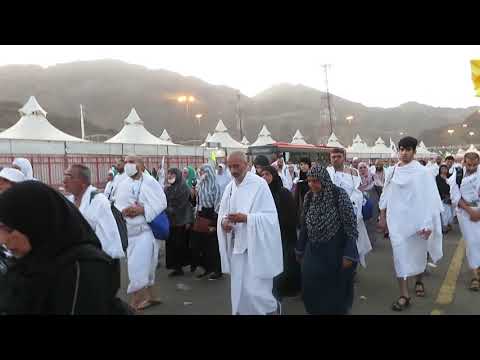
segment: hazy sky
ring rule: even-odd
[[[89,45],[48,46],[44,45],[0,46],[0,65],[11,64],[38,64],[44,66],[80,60],[90,60],[110,58],[146,66],[151,69],[164,69],[199,78],[213,84],[234,87],[250,97],[278,83],[303,84],[324,91],[324,76],[321,64],[332,64],[329,76],[329,86],[332,93],[368,106],[392,107],[408,101],[414,101],[435,106],[462,107],[480,105],[480,98],[474,96],[469,60],[480,57],[480,46],[378,46],[371,46],[269,45],[191,45],[154,45],[117,45],[113,46]]]

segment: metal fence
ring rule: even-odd
[[[62,187],[63,183],[63,175],[66,168],[70,165],[80,163],[90,168],[92,175],[92,184],[97,187],[103,188],[107,180],[108,170],[123,156],[119,155],[77,155],[73,154],[59,155],[49,155],[27,154],[9,155],[2,154],[0,157],[0,165],[6,167],[10,167],[15,157],[21,157],[26,158],[31,162],[35,178],[53,187],[58,188]],[[189,156],[169,155],[165,157],[165,169],[173,167],[177,167],[181,169],[186,166],[191,166],[198,167],[209,160],[203,156]],[[163,156],[143,156],[146,168],[151,171],[154,166],[157,170],[161,163]]]

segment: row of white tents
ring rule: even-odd
[[[87,142],[87,141],[67,134],[54,127],[46,118],[47,113],[32,95],[25,105],[20,109],[21,119],[14,125],[0,133],[0,139],[19,140],[33,140],[75,142]],[[152,134],[144,127],[144,123],[133,108],[128,116],[124,121],[124,125],[120,132],[105,142],[107,144],[127,144],[150,145],[177,146],[165,129],[159,138]],[[395,145],[390,138],[390,144],[388,148],[382,139],[378,138],[373,146],[369,146],[357,134],[352,145],[345,148],[336,136],[333,132],[327,141],[327,146],[344,148],[349,157],[370,158],[376,157],[386,158],[395,156],[397,152]],[[222,148],[233,149],[246,149],[250,146],[262,146],[272,144],[276,142],[264,124],[256,140],[251,144],[245,136],[240,143],[232,138],[222,120],[219,120],[213,134],[209,134],[201,146],[205,147],[208,143],[219,143]],[[422,141],[417,149],[418,157],[430,157],[436,155],[428,150]],[[302,145],[309,145],[298,129],[293,137],[291,144]]]

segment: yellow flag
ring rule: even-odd
[[[216,162],[216,152],[214,151],[211,152],[211,157],[212,161]]]
[[[476,59],[478,60],[471,60],[472,75],[472,79],[476,93],[476,96],[480,96],[480,60]]]

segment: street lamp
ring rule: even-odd
[[[469,125],[466,124],[463,124],[462,127],[465,128]]]
[[[196,101],[195,97],[190,95],[191,96],[182,95],[177,98],[177,101],[182,104],[185,103],[186,107],[186,117],[188,121],[189,113],[189,104],[193,103]]]
[[[452,129],[451,130],[450,128],[447,132],[451,135],[456,131]]]
[[[470,136],[474,136],[476,134],[472,131],[470,131],[469,134]]]

